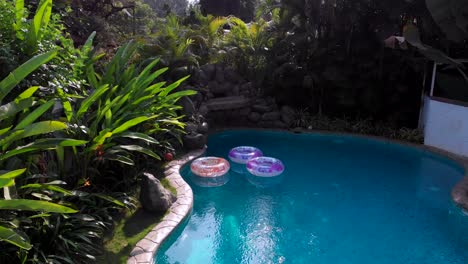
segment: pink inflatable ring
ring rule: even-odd
[[[229,162],[223,158],[217,157],[204,157],[196,159],[192,162],[191,167],[191,171],[196,175],[202,177],[217,177],[221,176],[225,174],[229,171],[230,167]]]
[[[230,150],[229,154],[228,155],[230,160],[236,163],[242,164],[246,164],[248,160],[257,157],[263,156],[263,153],[257,148],[249,146],[239,146]]]
[[[282,162],[278,159],[270,157],[255,157],[257,158],[250,159],[247,163],[247,170],[252,174],[256,176],[263,177],[274,177],[279,175],[283,172],[285,167],[284,166]]]

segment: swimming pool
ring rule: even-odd
[[[226,158],[230,148],[240,145],[252,145],[260,148],[265,155],[277,157],[283,161],[286,169],[279,182],[254,181],[245,174],[237,173],[231,170],[228,181],[224,186],[211,188],[197,186],[187,165],[180,173],[193,189],[194,195],[193,213],[187,221],[163,243],[155,258],[156,263],[362,263],[468,263],[468,216],[453,204],[450,195],[451,188],[463,177],[464,170],[451,160],[422,150],[362,137],[258,131],[230,131],[212,135],[209,139],[207,154]]]

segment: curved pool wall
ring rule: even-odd
[[[180,172],[193,189],[195,202],[192,215],[185,224],[162,245],[156,257],[157,263],[306,263],[312,261],[316,263],[468,263],[468,221],[462,210],[454,206],[450,198],[450,190],[463,177],[464,169],[452,160],[424,150],[362,137],[315,134],[293,134],[281,132],[249,131],[230,131],[212,135],[209,139],[208,155],[226,156],[229,149],[237,145],[252,145],[260,147],[265,154],[283,159],[287,170],[278,182],[262,182],[252,181],[243,173],[230,172],[230,181],[222,187],[212,188],[198,187],[191,179],[192,175],[186,165]]]

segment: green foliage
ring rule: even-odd
[[[61,213],[65,214],[78,212],[76,210],[69,207],[50,202],[27,199],[12,199],[10,195],[10,190],[9,188],[14,186],[14,179],[24,173],[25,169],[4,172],[0,175],[0,179],[5,180],[9,180],[9,182],[0,186],[3,187],[4,197],[6,199],[0,199],[0,210],[30,211],[35,211],[49,213]],[[25,250],[30,250],[32,247],[27,236],[22,232],[16,230],[10,227],[0,225],[0,242],[4,241]]]
[[[127,165],[135,165],[135,159],[140,156],[152,158],[157,160],[161,160],[161,153],[170,146],[167,140],[168,136],[176,137],[183,132],[184,124],[180,122],[177,112],[180,108],[174,104],[183,96],[194,95],[192,90],[173,92],[188,76],[168,85],[164,82],[154,81],[168,69],[154,70],[158,60],[151,61],[146,67],[137,66],[131,63],[139,46],[131,41],[119,49],[113,58],[104,68],[102,73],[96,75],[93,63],[88,65],[88,78],[94,89],[87,98],[78,101],[75,110],[67,114],[68,118],[73,124],[71,130],[75,138],[80,138],[90,142],[86,146],[77,156],[77,162],[82,170],[78,172],[77,179],[96,178],[95,167],[111,162],[115,162]],[[64,104],[70,103],[66,100]]]
[[[39,2],[36,11],[32,17],[24,4],[24,0],[18,0],[14,1],[1,1],[0,6],[1,19],[0,37],[0,78],[4,77],[11,71],[34,55],[46,53],[52,51],[60,51],[54,59],[50,61],[20,84],[20,87],[37,86],[47,86],[48,89],[43,89],[44,95],[49,95],[54,93],[57,87],[68,91],[77,93],[82,87],[82,75],[81,68],[76,63],[80,56],[79,51],[74,48],[72,40],[66,35],[64,35],[64,27],[61,22],[60,16],[56,14],[52,14],[52,0],[43,0]]]
[[[191,47],[193,44],[198,45],[193,38],[192,32],[190,28],[181,24],[178,16],[171,14],[166,17],[163,21],[160,21],[159,26],[160,30],[148,39],[147,39],[145,44],[142,48],[142,57],[158,57],[160,60],[162,65],[172,68],[183,66],[193,66],[197,67],[199,64],[199,56],[192,52]]]
[[[313,130],[322,130],[336,132],[354,133],[359,134],[379,136],[399,140],[406,141],[419,144],[423,143],[424,136],[420,130],[407,128],[396,128],[392,125],[381,121],[377,121],[370,119],[353,118],[345,117],[340,118],[334,117],[334,118],[322,115],[311,115],[308,109],[301,108],[295,111],[293,126],[296,127]]]
[[[96,34],[92,33],[84,43],[81,49],[75,49],[70,38],[64,34],[64,27],[58,15],[52,13],[52,0],[40,1],[34,14],[29,13],[22,0],[14,2],[0,1],[0,62],[1,66],[0,97],[0,185],[5,199],[0,199],[0,263],[86,263],[95,262],[100,250],[103,234],[113,223],[112,216],[125,208],[133,208],[134,201],[125,194],[115,193],[114,190],[130,191],[133,186],[122,184],[129,178],[134,185],[139,165],[144,162],[157,160],[179,139],[184,127],[176,103],[182,96],[194,95],[194,91],[182,90],[178,87],[188,76],[169,84],[157,80],[168,68],[154,69],[159,60],[150,59],[143,61],[138,57],[139,46],[132,42],[119,49],[110,61],[101,61],[102,55],[94,55],[93,42]],[[181,45],[172,50],[174,56],[183,57],[191,43],[186,39],[185,46]],[[57,110],[61,102],[64,116],[57,118],[57,111],[52,115],[51,109]]]
[[[49,53],[38,55],[23,64],[7,76],[4,80],[0,81],[0,119],[2,122],[0,126],[0,165],[7,160],[20,154],[48,149],[61,145],[75,146],[84,144],[84,141],[68,139],[49,138],[43,139],[27,144],[23,145],[23,139],[40,135],[46,135],[53,132],[66,129],[67,125],[62,122],[51,120],[36,122],[46,111],[52,107],[54,100],[48,101],[37,99],[33,96],[39,87],[31,87],[20,94],[12,101],[8,103],[3,103],[3,99],[25,78],[40,66],[49,61],[56,55],[56,52],[49,52]]]
[[[231,17],[228,21],[231,27],[230,31],[225,35],[224,48],[227,52],[224,59],[228,65],[230,64],[242,74],[248,74],[251,79],[263,80],[267,64],[268,54],[274,43],[274,36],[269,29],[269,24],[262,19],[248,24],[237,18]]]

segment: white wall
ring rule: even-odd
[[[426,96],[423,110],[422,121],[424,125],[424,141],[425,145],[436,147],[450,152],[468,157],[468,107],[437,101]]]

